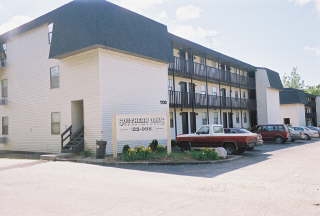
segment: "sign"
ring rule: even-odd
[[[151,140],[155,139],[159,140],[168,138],[168,131],[167,129],[168,125],[167,114],[132,114],[116,115],[116,121],[117,141],[125,141],[136,140],[134,141],[143,140]]]

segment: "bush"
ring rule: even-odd
[[[197,160],[205,161],[212,160],[218,160],[219,158],[219,157],[216,151],[211,149],[203,149],[205,150],[197,151],[192,151],[192,158],[196,159]]]
[[[82,152],[79,154],[83,157],[91,157],[93,154],[91,150],[86,150]]]
[[[158,146],[156,150],[157,153],[165,153],[166,151],[167,150],[165,146],[159,145]]]
[[[153,140],[149,145],[149,146],[153,152],[156,152],[159,144],[157,140]]]
[[[126,161],[144,160],[146,160],[150,159],[152,151],[150,147],[147,148],[143,147],[137,147],[133,149],[131,148],[129,148],[127,152],[122,154],[122,159]]]
[[[123,154],[129,153],[128,152],[130,148],[130,146],[128,145],[124,145],[122,151]]]
[[[173,152],[181,152],[182,151],[181,147],[177,144],[176,140],[171,140],[171,147]]]

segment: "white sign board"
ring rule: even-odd
[[[168,138],[168,126],[167,113],[161,114],[132,114],[116,115],[116,121],[117,141],[143,140],[151,140],[155,139],[159,140]]]

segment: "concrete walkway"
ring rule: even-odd
[[[228,163],[199,165],[167,166],[131,166],[124,169],[67,162],[48,162],[28,160],[0,159],[0,215],[12,216],[75,215],[131,215],[185,215],[225,215],[268,215],[273,216],[282,215],[299,216],[303,215],[314,216],[320,215],[320,141],[307,144],[265,145],[255,151],[245,154],[243,158]]]

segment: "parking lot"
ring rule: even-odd
[[[46,162],[34,160],[16,159],[0,159],[0,215],[117,215],[262,215],[320,215],[320,174],[319,170],[320,158],[320,142],[316,140],[311,142],[301,141],[291,144],[267,144],[259,147],[254,151],[245,153],[241,159],[218,164],[171,166],[144,166],[106,167],[66,162]]]

